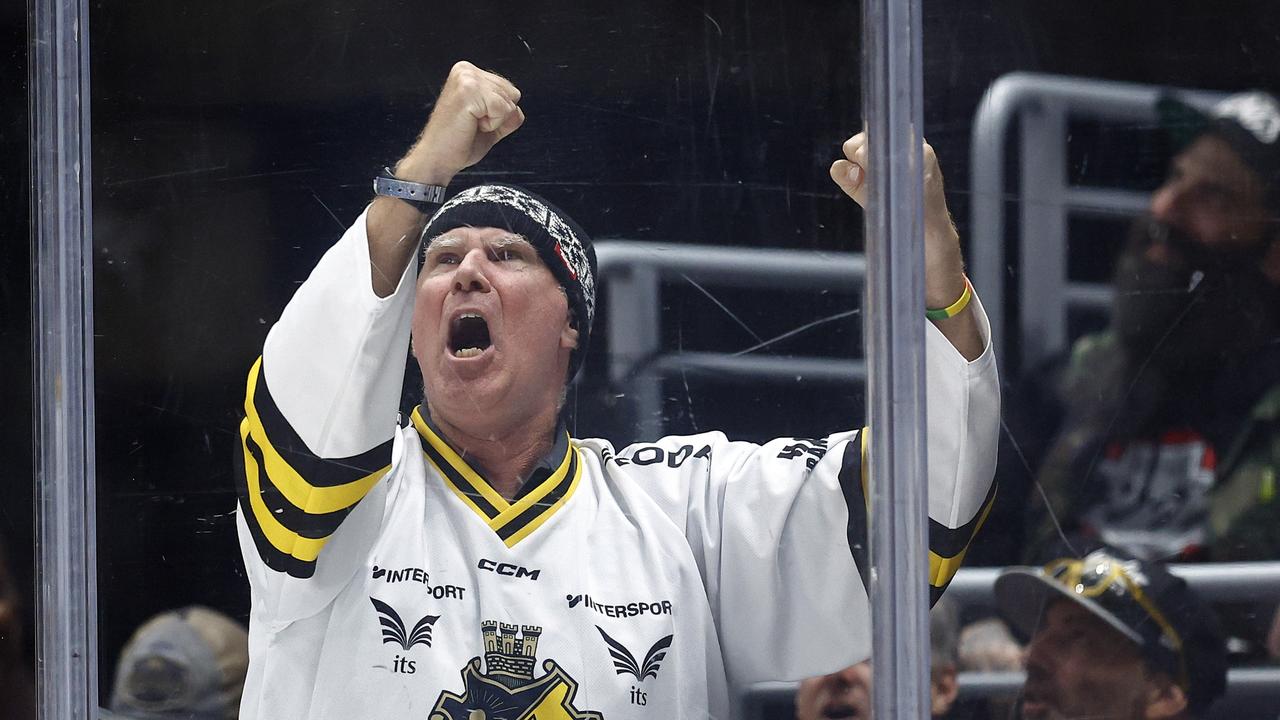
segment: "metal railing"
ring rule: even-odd
[[[1273,601],[1280,603],[1280,562],[1175,564],[1169,566],[1170,572],[1184,579],[1197,595],[1208,602]],[[1280,707],[1280,667],[1239,667],[1228,670],[1226,695],[1223,702],[1235,704],[1257,701]],[[964,568],[959,570],[946,590],[946,595],[964,606],[994,607],[993,583],[1003,568]],[[1018,692],[1026,679],[1023,672],[960,672],[958,679],[961,698],[1012,696]],[[792,702],[798,682],[768,682],[753,685],[744,691],[743,704],[746,718],[762,719],[766,706],[782,706]]]
[[[1218,705],[1236,707],[1243,705],[1248,708],[1251,703],[1264,703],[1272,707],[1280,705],[1280,685],[1277,681],[1277,668],[1242,667],[1229,669],[1227,675],[1227,692]],[[769,708],[779,708],[793,705],[799,682],[763,682],[752,685],[742,694],[743,720],[776,720],[778,712],[769,712]],[[1020,672],[959,672],[957,678],[959,699],[1015,697],[1025,682],[1025,673]]]
[[[849,292],[860,287],[866,278],[866,259],[860,254],[605,240],[596,243],[598,269],[607,304],[608,379],[614,385],[626,385],[635,405],[635,437],[657,437],[665,433],[661,382],[667,375],[684,370],[715,372],[723,377],[794,380],[798,376],[821,381],[866,383],[866,366],[864,361],[814,356],[779,356],[700,352],[665,352],[662,347],[662,284],[674,281],[738,288],[775,289],[803,288],[815,292]]]

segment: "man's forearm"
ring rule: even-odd
[[[374,292],[380,297],[386,297],[392,294],[419,245],[420,235],[430,216],[409,204],[395,198],[379,197],[374,199],[366,217],[366,231],[368,237],[371,281]]]
[[[392,170],[398,179],[446,187],[457,173],[481,160],[496,143],[517,129],[525,119],[518,105],[521,93],[505,78],[482,70],[464,61],[453,66],[427,123],[414,145]],[[420,235],[430,216],[398,198],[378,197],[372,203],[366,221],[372,286],[377,296],[386,297],[393,292],[419,245]]]

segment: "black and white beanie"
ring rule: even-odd
[[[576,222],[545,199],[524,189],[502,184],[487,184],[464,190],[444,204],[435,214],[424,229],[422,237],[427,242],[451,230],[461,227],[492,227],[504,229],[521,236],[533,246],[564,290],[579,333],[579,345],[571,357],[568,377],[571,381],[578,372],[588,344],[595,311],[595,279],[597,268],[596,254],[590,238]]]

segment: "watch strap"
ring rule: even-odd
[[[445,186],[431,185],[395,178],[390,168],[384,167],[383,174],[373,178],[373,190],[376,195],[398,198],[415,205],[421,209],[434,209],[427,206],[438,206],[443,203],[446,191]]]

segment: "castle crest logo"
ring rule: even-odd
[[[519,626],[487,620],[481,623],[484,647],[483,666],[481,657],[472,658],[462,670],[463,691],[460,695],[443,690],[430,715],[430,720],[603,720],[601,713],[579,710],[572,705],[579,685],[553,660],[544,660],[542,664],[543,675],[535,679],[536,651],[542,628],[534,626]]]

